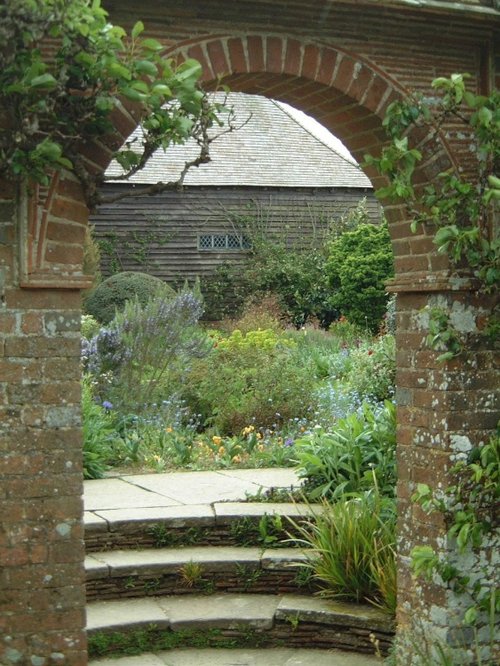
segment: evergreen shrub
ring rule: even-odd
[[[332,290],[331,304],[352,323],[368,328],[375,333],[379,328],[387,307],[388,296],[386,292],[385,283],[394,273],[392,247],[387,225],[360,224],[355,230],[346,232],[330,244],[326,266],[329,283]]]
[[[84,304],[85,311],[102,324],[108,324],[114,318],[117,311],[121,311],[129,300],[137,299],[140,304],[144,305],[161,291],[165,295],[174,297],[175,293],[174,289],[165,283],[161,279],[142,272],[120,272],[106,279],[89,295]]]

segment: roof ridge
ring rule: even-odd
[[[312,130],[301,123],[300,120],[287,110],[280,101],[269,98],[269,101],[275,105],[302,129],[310,135],[314,139],[320,143],[345,162],[351,166],[357,169],[361,172],[364,173],[364,172],[358,163],[353,159],[352,161],[343,155],[319,136],[312,131]],[[325,128],[328,132],[327,128]]]

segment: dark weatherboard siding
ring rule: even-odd
[[[375,222],[380,219],[380,208],[371,190],[359,188],[270,188],[240,187],[186,187],[183,192],[167,191],[154,196],[130,197],[100,207],[91,219],[97,239],[106,246],[102,259],[102,268],[105,275],[118,270],[142,270],[153,274],[169,282],[179,282],[186,278],[210,275],[216,267],[226,261],[238,261],[247,254],[243,251],[221,250],[199,250],[198,245],[200,235],[242,233],[231,221],[243,217],[250,221],[269,236],[277,235],[289,244],[310,242],[311,234],[321,234],[326,220],[338,219],[365,197],[370,218]],[[106,196],[120,193],[131,186],[111,184],[105,187]]]

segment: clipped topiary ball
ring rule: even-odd
[[[175,294],[174,289],[158,278],[142,272],[120,272],[106,279],[89,295],[84,304],[85,311],[92,316],[102,324],[107,324],[114,318],[116,310],[121,310],[124,306],[126,301],[137,297],[142,306],[160,290],[169,295]]]

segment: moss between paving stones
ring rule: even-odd
[[[173,631],[152,625],[145,629],[132,629],[125,632],[91,632],[88,641],[90,658],[102,656],[138,655],[144,652],[152,652],[184,647],[199,648],[251,648],[284,647],[330,649],[342,649],[358,653],[387,655],[393,639],[392,632],[353,627],[348,627],[337,624],[329,625],[301,620],[297,615],[292,614],[281,620],[276,620],[272,629],[257,630],[244,624],[224,629],[188,630]]]
[[[204,630],[185,630],[175,631],[160,629],[153,625],[145,629],[138,629],[125,632],[96,632],[91,634],[88,639],[88,647],[89,659],[102,656],[136,655],[146,652],[152,652],[182,647],[201,648],[232,648],[265,647],[269,642],[268,638],[262,633],[244,626],[230,630],[212,629]],[[279,646],[283,646],[286,641],[279,641]],[[274,640],[273,645],[278,646]]]

